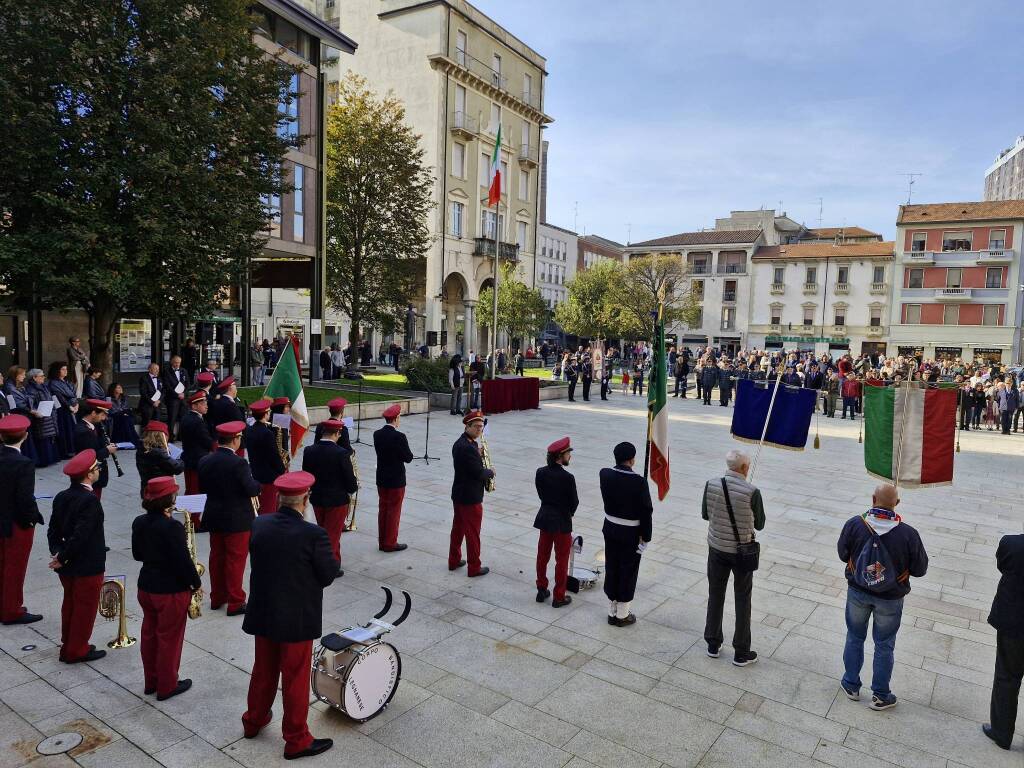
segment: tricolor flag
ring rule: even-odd
[[[663,313],[664,305],[660,303],[657,318],[654,358],[652,364],[648,394],[649,421],[648,425],[649,475],[658,487],[658,499],[663,501],[670,489],[670,475],[668,431],[667,386],[667,375],[665,345],[665,333]]]
[[[951,484],[953,473],[957,396],[956,388],[921,388],[915,381],[898,386],[864,387],[865,432],[864,449],[865,467],[870,475],[890,481],[898,481],[898,486],[919,487]]]
[[[491,160],[491,164],[489,178],[489,183],[488,206],[496,206],[500,200],[501,194],[501,167],[500,156],[502,140],[501,133],[501,125],[499,122],[495,144]]]
[[[287,396],[291,402],[290,410],[291,422],[290,435],[291,455],[294,456],[309,426],[309,421],[301,378],[301,367],[299,361],[298,338],[292,335],[284,348],[274,370],[272,377],[264,392],[265,397]]]

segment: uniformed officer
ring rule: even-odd
[[[411,463],[414,457],[410,449],[406,435],[399,431],[401,408],[397,403],[382,411],[386,424],[374,432],[373,441],[377,459],[376,468],[376,481],[379,503],[378,526],[379,550],[387,552],[404,551],[408,546],[397,541],[400,520],[406,485],[406,464]]]
[[[572,544],[572,518],[579,504],[575,478],[566,470],[572,454],[571,439],[567,436],[548,445],[546,466],[536,469],[535,484],[541,504],[533,526],[540,530],[536,565],[537,575],[537,602],[543,602],[552,594],[548,589],[547,566],[553,548],[555,553],[555,579],[552,606],[558,608],[569,604],[573,601],[566,593],[569,557]]]
[[[208,421],[210,426],[215,429],[220,424],[236,421],[244,421],[245,417],[241,407],[236,400],[237,388],[234,376],[228,376],[216,386],[218,396],[209,406]],[[244,456],[244,449],[240,445],[237,451],[239,456]]]
[[[245,738],[254,738],[272,719],[271,709],[280,681],[283,707],[282,732],[285,742],[284,758],[291,759],[317,755],[331,748],[332,739],[315,739],[308,730],[309,680],[312,658],[312,641],[322,635],[322,590],[331,584],[339,570],[339,563],[332,555],[331,546],[323,529],[304,520],[303,516],[315,478],[307,472],[291,472],[277,477],[275,483],[281,505],[276,513],[259,517],[252,525],[251,550],[250,601],[242,631],[255,636],[255,657],[249,686],[247,710],[242,717]]]
[[[226,603],[228,616],[244,614],[246,609],[246,594],[243,587],[243,578],[248,552],[249,537],[254,513],[254,498],[260,494],[260,485],[253,477],[248,463],[237,454],[245,424],[242,420],[220,424],[216,429],[219,449],[200,459],[198,472],[201,493],[207,494],[202,520],[203,528],[210,533],[209,571],[211,584],[211,609],[216,610]]]
[[[277,493],[273,484],[277,477],[286,472],[277,441],[277,437],[274,430],[269,423],[272,403],[269,399],[262,399],[250,405],[249,409],[255,421],[245,430],[244,439],[247,448],[249,462],[253,476],[261,485],[259,514],[271,514],[277,510]]]
[[[183,461],[185,466],[184,475],[186,494],[199,494],[199,483],[198,468],[200,460],[214,449],[214,443],[205,419],[208,408],[207,392],[200,390],[190,396],[188,400],[190,410],[183,416],[180,428]],[[199,514],[193,516],[194,524],[199,525]]]
[[[339,437],[338,444],[350,451],[354,451],[351,444],[349,430],[344,424],[344,411],[347,404],[347,400],[343,398],[339,397],[328,401],[330,419],[342,422],[343,426]],[[314,434],[314,443],[319,442],[322,435],[322,422],[316,426]]]
[[[208,371],[204,371],[197,374],[196,379],[197,394],[200,392],[204,393],[207,401],[207,405],[210,406],[215,398],[216,394],[213,387],[216,382],[216,378],[214,374]],[[213,427],[210,423],[210,416],[207,410],[203,415],[212,434]]]
[[[637,618],[629,610],[634,596],[641,556],[652,536],[652,501],[646,479],[632,470],[637,450],[632,443],[625,442],[617,444],[613,451],[616,464],[614,468],[602,468],[599,475],[605,514],[603,532],[605,541],[606,563],[604,590],[610,602],[608,624],[621,627],[634,624]]]
[[[563,367],[563,374],[569,383],[568,394],[568,400],[575,403],[575,392],[579,376],[576,359],[571,354],[565,361]]]
[[[100,499],[93,493],[93,485],[100,477],[100,466],[93,448],[78,453],[64,465],[63,471],[71,480],[71,486],[55,496],[48,531],[49,550],[52,556],[49,567],[58,573],[64,592],[61,613],[61,647],[59,658],[66,663],[93,661],[104,657],[107,653],[89,644],[99,605],[99,599],[104,577],[106,548],[103,528],[104,514]]]
[[[103,424],[107,419],[111,405],[110,401],[99,399],[87,399],[84,407],[80,410],[82,417],[76,426],[74,434],[74,446],[76,454],[89,449],[94,450],[99,467],[98,480],[90,485],[93,494],[99,499],[102,495],[102,489],[106,487],[109,481],[107,458],[118,450],[116,445],[109,443]]]
[[[342,426],[341,422],[334,420],[322,421],[321,439],[303,450],[302,471],[311,474],[315,479],[310,498],[317,523],[326,530],[335,560],[341,562],[340,539],[349,510],[350,497],[358,488],[351,461],[351,453],[338,444]]]
[[[479,443],[485,424],[484,416],[480,410],[471,410],[463,418],[464,432],[452,446],[454,473],[451,496],[453,503],[453,522],[451,531],[448,565],[450,572],[468,563],[467,576],[472,577],[487,575],[489,567],[481,567],[480,554],[480,535],[483,511],[482,501],[487,481],[495,476],[494,470],[484,467]],[[466,543],[467,561],[461,558],[462,542],[464,538]]]
[[[580,375],[582,379],[582,395],[584,401],[589,401],[593,376],[594,373],[592,359],[588,349],[580,363],[579,368]]]
[[[30,419],[20,414],[13,414],[0,418],[0,491],[0,622],[6,625],[31,623],[41,620],[42,616],[28,612],[23,603],[23,588],[34,537],[34,526],[44,522],[38,509],[34,494],[35,482],[35,462],[20,452],[31,424]]]
[[[189,679],[179,679],[178,674],[189,605],[194,591],[203,586],[188,549],[185,529],[182,523],[173,517],[174,503],[179,487],[172,476],[159,476],[149,480],[144,488],[142,505],[146,512],[135,519],[132,526],[132,551],[134,559],[143,563],[138,577],[137,596],[143,615],[140,646],[145,678],[144,689],[146,695],[156,694],[159,702],[188,691],[193,682]]]

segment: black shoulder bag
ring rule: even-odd
[[[756,541],[752,532],[750,541],[746,543],[741,542],[725,477],[722,477],[721,482],[727,509],[737,546],[735,570],[740,573],[754,572],[758,570],[759,564],[760,544]]]

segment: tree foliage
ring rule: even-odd
[[[507,262],[501,265],[501,275],[498,287],[498,327],[512,339],[524,340],[541,332],[546,324],[547,316],[547,305],[538,289],[532,289],[525,285],[512,264]],[[477,325],[490,327],[494,321],[493,311],[493,288],[489,287],[480,292],[477,319]]]
[[[664,301],[664,316],[666,328],[682,322],[692,326],[699,315],[699,306],[692,295],[686,280],[686,271],[679,256],[668,255],[652,255],[631,258],[629,262],[621,271],[621,278],[613,283],[609,298],[614,306],[617,319],[617,335],[633,339],[648,339],[652,332],[652,312],[656,312],[660,301]]]
[[[85,308],[92,319],[92,359],[109,366],[111,334],[116,320],[124,314],[200,317],[211,312],[263,247],[267,213],[261,197],[284,191],[278,164],[296,140],[278,136],[278,101],[291,81],[292,69],[266,56],[253,40],[249,0],[122,0],[98,3],[91,0],[34,0],[28,3],[4,2],[0,18],[0,107],[4,115],[0,138],[0,280],[10,291],[9,301],[19,308]]]
[[[611,297],[616,285],[622,278],[621,264],[611,261],[601,261],[591,268],[577,273],[575,278],[567,284],[567,298],[555,308],[555,320],[568,334],[590,338],[606,338],[618,336],[618,311]]]
[[[328,110],[326,160],[327,298],[332,307],[350,317],[351,325],[350,339],[354,346],[359,340],[359,326],[368,325],[390,333],[401,326],[409,302],[424,283],[426,252],[430,242],[427,218],[433,205],[431,173],[424,164],[420,138],[405,122],[405,109],[399,100],[390,95],[380,98],[369,90],[364,79],[350,73],[339,85],[339,101]]]

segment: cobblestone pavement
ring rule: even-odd
[[[376,551],[376,489],[364,486],[356,531],[342,537],[344,575],[325,594],[325,632],[365,621],[381,606],[381,583],[413,593],[414,614],[391,638],[402,654],[403,676],[395,700],[382,715],[360,726],[318,703],[310,712],[312,733],[335,738],[335,749],[307,763],[388,768],[459,766],[757,766],[1021,767],[1024,748],[1019,734],[1010,753],[997,749],[979,730],[987,716],[994,657],[994,633],[985,621],[997,579],[993,552],[1001,534],[1022,531],[1019,476],[1024,436],[965,432],[953,487],[904,492],[900,512],[922,532],[932,566],[906,601],[892,688],[901,701],[896,709],[879,714],[839,694],[845,583],[834,545],[844,519],[867,508],[874,483],[864,472],[855,423],[823,419],[820,449],[801,453],[764,449],[755,480],[764,492],[768,521],[763,537],[762,569],[755,575],[753,645],[761,660],[751,668],[734,668],[727,647],[719,660],[707,658],[701,640],[704,617],[706,539],[698,504],[705,479],[720,474],[724,452],[739,445],[728,436],[728,409],[669,398],[673,491],[655,510],[654,542],[642,561],[634,627],[610,627],[601,588],[583,592],[562,610],[534,602],[535,500],[532,477],[548,442],[568,432],[576,445],[572,468],[582,493],[577,525],[585,540],[584,561],[599,547],[601,511],[596,471],[611,463],[611,446],[622,439],[643,445],[645,400],[617,394],[608,403],[546,403],[541,411],[492,417],[488,436],[497,472],[497,490],[485,499],[483,559],[491,575],[472,580],[445,567],[450,518],[450,447],[462,424],[444,412],[432,415],[430,452],[442,460],[411,465],[400,539],[411,547],[398,555]],[[241,619],[210,611],[188,624],[181,674],[195,680],[193,691],[162,703],[143,695],[139,647],[113,651],[97,663],[68,666],[57,662],[61,586],[46,566],[45,531],[38,530],[30,567],[27,605],[47,618],[29,627],[0,627],[0,765],[67,766],[268,766],[282,761],[279,702],[274,723],[254,740],[243,740],[241,723],[254,640],[241,632]],[[134,597],[137,568],[130,555],[130,522],[139,511],[134,461],[124,459],[128,474],[105,492],[108,574],[129,574],[129,630],[137,637],[141,613]],[[69,756],[41,757],[34,747],[43,736],[71,730],[86,738]],[[58,467],[41,472],[36,493],[52,494],[64,486]],[[423,453],[424,416],[403,422],[416,453]],[[358,446],[362,477],[373,478],[373,448]],[[98,620],[92,641],[102,648],[117,626]],[[199,535],[200,560],[207,560],[208,537]],[[365,442],[380,422],[370,422],[361,433]]]

